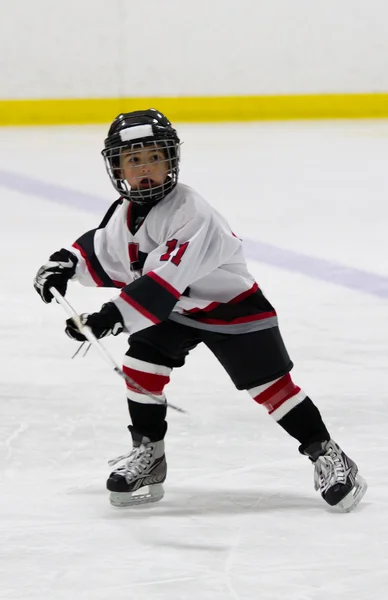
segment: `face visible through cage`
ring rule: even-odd
[[[179,147],[174,140],[132,142],[130,145],[119,146],[103,153],[109,163],[108,168],[109,174],[116,187],[124,196],[140,203],[145,203],[156,199],[160,199],[166,195],[176,182],[178,173]]]
[[[121,179],[125,179],[131,187],[139,190],[162,185],[166,180],[168,174],[171,170],[171,160],[166,155],[166,151],[155,142],[150,146],[139,148],[134,147],[120,149],[120,161]]]

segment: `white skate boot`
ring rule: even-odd
[[[314,479],[315,489],[320,491],[322,497],[330,506],[334,507],[340,512],[349,512],[357,506],[363,497],[367,489],[367,483],[358,473],[358,467],[341,449],[333,440],[322,442],[317,442],[306,448],[303,452],[311,459],[315,466]]]
[[[164,490],[162,484],[166,480],[167,468],[164,450],[164,439],[153,443],[146,437],[141,436],[133,427],[129,426],[133,441],[133,449],[128,455],[122,456],[108,463],[114,465],[124,460],[124,464],[115,469],[110,475],[107,481],[107,488],[110,492],[110,503],[116,507],[128,507],[158,501],[164,497]]]

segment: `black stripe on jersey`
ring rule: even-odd
[[[95,253],[94,246],[94,239],[97,229],[86,232],[86,233],[76,240],[76,244],[80,247],[86,256],[88,260],[89,265],[94,272],[94,273],[101,282],[102,287],[111,287],[115,288],[117,287],[113,281],[102,267],[100,262]]]
[[[123,199],[121,198],[117,200],[110,206],[110,207],[103,218],[98,228],[99,229],[106,227],[107,224],[111,218],[118,207],[119,206],[123,203]]]
[[[184,315],[194,320],[211,319],[219,320],[223,322],[231,322],[236,319],[258,315],[265,313],[275,312],[274,308],[259,289],[257,291],[242,300],[242,301],[234,303],[222,303],[210,311],[203,311],[199,310],[194,313],[187,313]]]
[[[150,313],[159,322],[167,319],[179,299],[171,292],[149,276],[145,275],[132,282],[128,285],[122,288],[120,296],[130,304],[131,298],[134,302],[133,305],[139,305],[139,313],[143,307],[145,313]],[[126,296],[130,298],[128,300]]]

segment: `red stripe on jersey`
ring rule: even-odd
[[[112,280],[114,284],[116,287],[121,289],[122,288],[126,286],[127,285],[126,283],[114,280]]]
[[[88,257],[82,247],[76,242],[71,245],[75,248],[80,252],[82,256],[85,261],[89,273],[96,284],[97,286],[102,287],[103,283],[94,270],[92,266]]]
[[[212,302],[212,303],[205,307],[201,309],[202,308],[196,308],[190,309],[184,312],[190,313],[207,312],[208,312],[218,307],[222,303],[218,302]]]
[[[168,376],[140,371],[129,367],[123,366],[123,370],[125,374],[129,376],[136,383],[147,391],[155,394],[159,394],[163,393],[164,386],[169,383],[170,377]],[[127,388],[135,391],[139,391],[133,386],[126,380]]]
[[[255,321],[259,321],[271,318],[276,317],[276,311],[270,311],[272,312],[261,313],[253,315],[243,316],[245,317],[239,317],[229,321],[226,321],[218,319],[196,319],[198,322],[210,324],[228,325],[232,325],[242,323],[246,323]]]
[[[141,314],[155,324],[161,323],[160,322],[160,320],[154,315],[148,311],[131,297],[129,295],[122,291],[119,296]]]
[[[293,383],[290,374],[286,374],[264,391],[254,398],[254,400],[265,407],[268,411],[270,415],[283,404],[295,395],[300,392],[300,388]]]
[[[256,292],[259,288],[258,284],[254,282],[254,285],[249,289],[228,301],[228,302],[224,304],[233,304],[238,303]],[[209,312],[222,304],[221,302],[212,302],[207,306],[201,309],[199,308],[194,308],[184,312],[190,313]]]
[[[176,298],[180,298],[181,295],[179,291],[169,284],[169,283],[154,272],[151,271],[145,275],[149,277],[152,279]]]
[[[249,289],[235,297],[227,303],[230,304],[235,304],[240,302],[251,295],[255,293],[259,288],[257,283],[255,282],[253,286]]]

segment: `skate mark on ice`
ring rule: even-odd
[[[162,502],[146,508],[136,509],[136,518],[141,519],[147,519],[150,513],[165,517],[199,517],[213,515],[240,515],[247,518],[253,514],[278,511],[285,511],[289,513],[293,511],[313,511],[321,509],[321,499],[315,496],[301,495],[289,492],[281,492],[277,490],[247,489],[232,490],[228,488],[215,487],[210,490],[204,489],[202,485],[197,489],[188,487],[183,491],[181,485],[177,488],[170,485]],[[114,519],[128,519],[134,511],[124,511],[114,514]],[[183,544],[187,544],[184,539]],[[177,548],[181,545],[177,543]]]
[[[29,425],[26,423],[21,423],[13,432],[9,437],[5,439],[4,443],[7,450],[6,453],[6,461],[11,458],[13,450],[12,445],[15,440],[29,428]]]
[[[237,551],[241,544],[243,532],[247,525],[248,519],[250,524],[250,516],[252,512],[257,512],[258,507],[264,498],[260,496],[249,506],[250,510],[242,515],[240,525],[232,537],[227,557],[225,561],[224,572],[225,582],[231,597],[235,600],[241,600],[240,596],[234,587],[232,581],[234,559]],[[267,499],[275,498],[276,492],[268,495]]]
[[[134,583],[127,586],[125,587],[134,588],[145,587],[159,585],[181,582],[197,580],[197,578],[193,576],[186,576],[188,577],[184,577],[168,579],[162,580],[164,579],[138,583]]]
[[[299,273],[309,277],[382,298],[388,298],[388,277],[370,272],[347,266],[331,261],[303,254],[258,241],[243,238],[245,254],[247,258],[289,271]],[[112,201],[95,195],[54,184],[23,175],[0,169],[0,186],[25,194],[35,196],[70,207],[99,214],[106,211]]]

